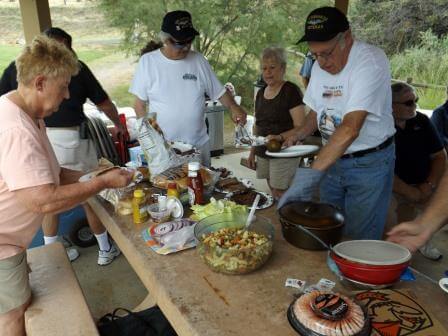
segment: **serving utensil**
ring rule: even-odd
[[[260,194],[257,194],[254,200],[248,217],[246,221],[245,227],[247,230],[249,226],[252,221],[254,214],[259,202],[260,198]]]

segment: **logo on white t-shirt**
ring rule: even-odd
[[[327,107],[321,114],[319,119],[319,123],[318,127],[322,137],[323,144],[327,143],[330,137],[341,123],[342,121],[342,116],[341,112],[335,109]]]
[[[197,81],[198,79],[196,75],[187,73],[185,74],[184,74],[182,78],[185,80],[190,80]]]

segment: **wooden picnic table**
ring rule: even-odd
[[[118,245],[148,291],[153,300],[162,310],[176,331],[181,336],[273,335],[292,336],[297,334],[289,324],[286,316],[287,308],[294,299],[295,289],[284,287],[286,278],[294,278],[305,280],[308,284],[317,283],[322,277],[336,281],[335,275],[331,273],[326,264],[326,252],[308,251],[294,247],[283,239],[280,225],[274,207],[257,211],[257,215],[261,215],[271,219],[276,229],[273,253],[270,259],[262,268],[252,273],[240,276],[219,274],[210,270],[199,257],[196,250],[192,249],[164,256],[157,254],[145,245],[140,233],[145,227],[133,224],[131,216],[119,216],[115,214],[112,205],[97,196],[88,201]],[[421,304],[429,307],[436,317],[448,331],[448,320],[445,315],[448,310],[448,296],[434,284],[417,275],[417,281],[398,283],[396,289],[411,289]],[[347,289],[338,284],[336,290],[347,293]]]

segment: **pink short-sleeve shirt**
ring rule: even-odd
[[[15,255],[27,248],[42,223],[43,214],[32,212],[20,203],[12,191],[47,184],[59,184],[60,168],[50,143],[47,137],[43,120],[39,120],[38,126],[23,110],[4,95],[0,99],[0,111],[2,119],[0,126],[0,260]]]

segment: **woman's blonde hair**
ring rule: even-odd
[[[17,76],[17,82],[28,86],[37,75],[41,75],[52,78],[56,78],[69,75],[73,76],[77,74],[79,70],[79,64],[76,55],[63,44],[42,34],[35,37],[31,43],[25,47],[19,56],[16,60]]]

